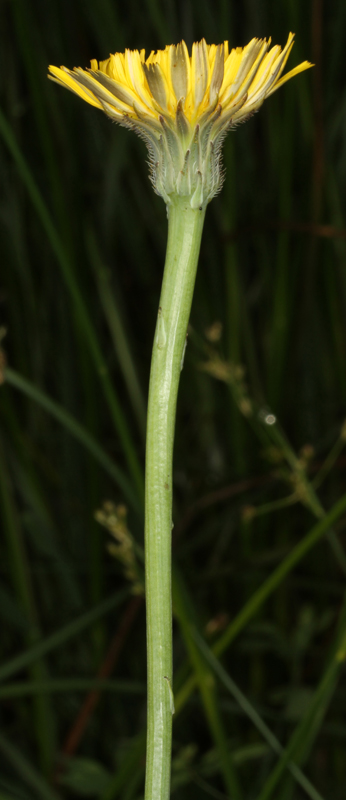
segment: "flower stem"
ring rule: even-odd
[[[168,800],[170,792],[171,748],[173,703],[172,688],[172,620],[171,584],[172,478],[172,464],[176,403],[183,358],[204,220],[205,210],[191,209],[188,198],[176,196],[168,209],[169,215],[167,253],[152,356],[148,408],[146,458],[145,533],[148,683],[148,716],[146,782],[145,800]]]

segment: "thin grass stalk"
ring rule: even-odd
[[[139,497],[143,497],[143,482],[142,471],[122,409],[109,377],[108,369],[85,304],[79,289],[70,260],[35,181],[24,157],[15,140],[12,130],[0,110],[0,133],[14,160],[20,175],[47,236],[62,272],[63,277],[71,297],[77,322],[84,334],[90,350],[90,354],[96,367],[99,381],[103,389],[117,433],[122,444],[125,456]]]
[[[346,493],[332,508],[321,521],[314,525],[306,535],[293,549],[250,598],[213,647],[212,652],[218,657],[224,653],[241,631],[257,612],[266,600],[281,584],[283,580],[320,539],[325,535],[330,528],[346,511]],[[196,676],[191,676],[186,682],[177,695],[175,702],[176,713],[182,710],[196,684]]]
[[[0,666],[0,682],[24,669],[41,658],[45,654],[59,648],[66,642],[77,636],[88,627],[114,609],[119,605],[129,596],[129,589],[125,589],[111,596],[95,607],[53,633],[52,635],[44,638],[24,652],[6,662]]]
[[[0,445],[0,497],[5,534],[7,538],[8,550],[12,573],[12,580],[19,604],[26,618],[24,637],[29,646],[34,644],[40,637],[39,621],[29,568],[27,555],[20,524],[12,495],[12,489],[5,459]],[[42,771],[44,775],[49,775],[52,767],[55,747],[55,721],[49,697],[36,696],[33,700],[33,729],[35,733]],[[46,666],[42,658],[29,666],[31,679],[39,681],[48,677]]]
[[[65,230],[69,227],[61,175],[55,155],[47,117],[47,107],[40,83],[43,77],[42,72],[42,65],[45,61],[42,50],[36,54],[36,58],[32,57],[33,38],[37,47],[37,32],[29,8],[29,3],[22,0],[16,0],[13,9],[19,52],[22,58],[25,69],[25,74],[28,85],[41,151],[43,155],[46,169],[50,180],[51,193],[55,208],[55,212],[58,216]]]
[[[145,438],[146,416],[146,407],[130,346],[128,341],[119,306],[114,294],[111,290],[111,273],[102,262],[95,235],[89,225],[86,235],[88,250],[95,274],[100,300],[108,326],[114,347],[120,366],[141,436]]]
[[[142,758],[145,745],[145,733],[140,733],[133,739],[132,744],[122,761],[120,766],[110,783],[100,797],[99,800],[115,800],[124,791],[133,775],[135,770],[138,770],[138,765]]]
[[[246,715],[250,718],[257,729],[268,743],[274,752],[278,754],[284,754],[284,750],[279,741],[266,724],[256,710],[227,673],[213,654],[211,650],[196,629],[191,629],[191,633],[200,651],[222,683],[233,696]],[[323,798],[296,764],[292,763],[287,760],[285,766],[291,773],[299,785],[304,788],[307,795],[313,800],[323,800]]]
[[[242,800],[243,796],[238,776],[231,758],[221,715],[218,704],[214,677],[201,654],[192,635],[192,613],[191,603],[181,576],[175,568],[173,575],[172,583],[173,591],[173,602],[174,612],[178,619],[182,634],[197,681],[204,709],[205,716],[220,757],[220,769],[222,773],[226,791],[233,800]]]
[[[5,376],[5,380],[7,384],[17,389],[40,406],[63,426],[94,458],[105,470],[119,487],[130,504],[139,513],[141,513],[141,505],[131,483],[123,472],[112,460],[100,445],[94,438],[68,411],[38,388],[32,383],[12,369],[6,367]]]
[[[49,510],[46,506],[40,490],[39,479],[33,467],[33,462],[27,465],[26,441],[19,436],[14,436],[16,447],[12,448],[11,443],[7,441],[9,462],[12,464],[13,480],[18,496],[18,503],[21,508],[23,503],[28,512],[34,516],[40,535],[40,548],[48,556],[52,570],[59,581],[61,597],[69,597],[71,612],[78,613],[82,606],[82,597],[75,574],[71,569],[71,561],[65,552],[59,535],[61,531],[55,525]],[[28,530],[28,540],[35,545],[35,540],[32,536],[32,530]]]
[[[272,414],[273,420],[268,423],[268,410],[258,405],[252,398],[250,399],[242,384],[226,372],[221,378],[228,383],[236,405],[242,410],[255,433],[263,444],[274,443],[285,459],[291,470],[294,481],[296,499],[301,501],[312,513],[318,519],[324,516],[325,511],[315,491],[313,483],[309,481],[306,472],[306,467],[302,461],[295,453],[276,418]],[[339,566],[346,575],[346,556],[334,531],[330,528],[327,532],[328,541]],[[211,365],[211,374],[213,374],[213,359],[210,364],[206,364],[208,370]],[[247,411],[243,410],[244,400]]]
[[[225,245],[225,291],[227,302],[227,351],[229,360],[236,364],[241,362],[241,287],[239,277],[239,263],[236,243],[228,235]],[[232,453],[232,461],[236,475],[240,477],[246,474],[246,448],[244,444],[246,433],[243,421],[239,416],[238,409],[232,404],[229,409]],[[237,223],[237,210],[235,184],[236,174],[234,146],[233,140],[227,142],[225,150],[225,161],[228,177],[225,189],[227,196],[227,214],[226,231],[229,235]]]
[[[42,775],[18,749],[15,745],[11,742],[2,734],[0,734],[0,752],[5,762],[10,764],[14,768],[16,776],[20,776],[26,786],[30,787],[35,793],[35,798],[43,800],[61,800],[61,795],[51,788]]]
[[[257,800],[270,800],[287,766],[293,761],[300,764],[304,762],[319,731],[333,694],[335,690],[340,673],[344,665],[346,656],[346,603],[344,603],[339,624],[339,628],[331,657],[325,671],[306,712],[293,733],[287,746],[283,752],[279,761],[269,776]]]
[[[5,699],[23,697],[35,695],[56,693],[83,692],[87,690],[96,691],[102,691],[123,694],[135,694],[144,695],[146,690],[145,684],[133,681],[92,678],[81,678],[67,678],[18,682],[0,687],[0,699]]]
[[[273,409],[278,410],[284,386],[283,376],[287,365],[287,352],[289,337],[289,328],[291,317],[291,300],[293,293],[293,284],[292,267],[290,256],[290,236],[288,232],[282,231],[278,236],[275,270],[273,277],[273,302],[270,339],[270,344],[268,378],[268,396]],[[280,140],[280,148],[278,156],[282,161],[279,206],[280,220],[286,221],[290,218],[292,204],[293,156],[294,139],[293,110],[293,98],[288,91],[285,97],[284,117],[282,124],[284,141]],[[282,160],[282,152],[283,148],[286,156]]]

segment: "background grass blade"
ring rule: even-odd
[[[106,601],[102,602],[98,606],[84,614],[50,636],[40,642],[25,652],[17,656],[0,667],[0,680],[4,680],[20,671],[36,661],[43,655],[59,647],[64,643],[77,635],[95,621],[122,603],[128,594],[128,590],[124,590],[117,593]]]
[[[36,403],[41,406],[72,434],[93,456],[109,474],[123,492],[127,500],[138,510],[139,504],[137,497],[133,492],[132,487],[129,481],[123,473],[82,425],[76,420],[67,411],[34,385],[11,369],[7,367],[5,375],[5,379],[7,383],[25,394]]]
[[[5,760],[13,767],[15,775],[21,777],[25,784],[34,790],[36,797],[40,797],[44,800],[57,800],[61,796],[54,791],[50,787],[32,765],[29,760],[25,758],[19,750],[1,734],[0,737],[0,750]]]
[[[51,218],[24,158],[16,143],[11,130],[0,110],[0,132],[14,159],[22,179],[27,189],[32,202],[45,230],[54,253],[61,268],[64,279],[72,298],[78,322],[84,332],[102,386],[119,436],[123,446],[129,467],[134,477],[138,491],[143,494],[143,477],[122,410],[110,381],[107,368],[95,334],[66,253]]]
[[[219,678],[225,686],[232,694],[274,751],[279,754],[284,753],[283,748],[280,743],[263,721],[260,716],[222,667],[195,629],[192,633],[200,650]],[[284,765],[292,774],[311,800],[323,800],[320,794],[296,765],[285,759]]]

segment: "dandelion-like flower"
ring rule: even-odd
[[[221,150],[223,139],[230,128],[247,119],[259,109],[265,99],[293,76],[309,68],[311,64],[306,61],[281,77],[294,42],[294,35],[290,33],[284,49],[277,45],[270,48],[271,40],[253,38],[246,47],[229,50],[227,41],[219,45],[207,45],[204,39],[200,42],[193,44],[191,57],[184,41],[177,45],[169,45],[145,58],[145,50],[116,53],[100,63],[92,59],[90,69],[49,67],[51,79],[73,91],[88,103],[103,110],[109,117],[124,126],[132,129],[144,139],[148,148],[151,178],[155,190],[169,205],[174,194],[190,197],[191,208],[204,207],[221,188],[223,178],[221,166]]]

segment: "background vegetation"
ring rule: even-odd
[[[284,45],[290,29],[297,33],[289,67],[307,58],[317,65],[271,97],[256,117],[229,135],[224,148],[227,178],[223,191],[208,209],[178,406],[174,475],[174,602],[175,704],[172,795],[180,800],[208,797],[246,800],[345,799],[346,688],[342,672],[346,629],[345,489],[346,299],[344,192],[346,174],[345,3],[289,0],[142,0],[68,0],[6,0],[1,5],[0,213],[2,346],[7,365],[0,393],[1,632],[0,703],[0,800],[83,798],[138,800],[143,796],[146,700],[145,611],[142,595],[143,489],[145,413],[150,357],[166,242],[165,206],[148,184],[144,144],[96,111],[46,80],[47,63],[84,66],[124,47],[154,49],[182,39],[245,45],[254,35]]]

